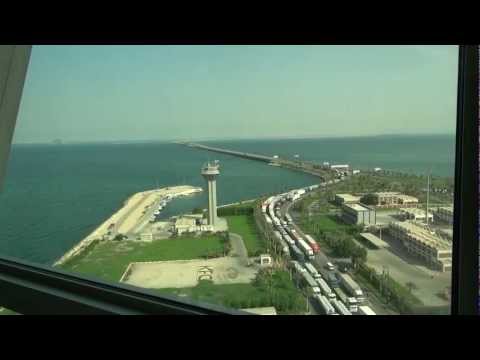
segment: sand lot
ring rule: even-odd
[[[159,262],[139,263],[132,263],[129,267],[129,275],[125,277],[122,281],[132,285],[147,288],[172,288],[193,287],[197,285],[199,280],[210,280],[217,284],[250,283],[255,277],[257,270],[255,267],[244,267],[239,258],[225,257],[213,259],[205,260],[200,259],[196,260],[163,261]]]

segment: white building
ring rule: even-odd
[[[373,209],[362,205],[356,204],[347,204],[342,204],[342,218],[346,223],[358,225],[368,226],[376,224],[376,211]]]

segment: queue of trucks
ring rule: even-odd
[[[362,290],[349,275],[339,273],[338,278],[335,276],[333,263],[327,263],[328,272],[319,271],[307,260],[312,260],[320,250],[318,243],[309,235],[302,236],[294,230],[292,217],[287,213],[282,219],[279,206],[286,201],[297,201],[305,192],[314,190],[314,186],[293,191],[268,198],[262,205],[262,212],[266,222],[271,225],[275,239],[280,246],[284,255],[292,260],[290,264],[298,277],[313,292],[313,298],[323,314],[332,315],[351,315],[355,313],[366,315],[376,314],[367,306],[358,306],[365,300]],[[348,296],[340,289],[339,284],[344,288]]]

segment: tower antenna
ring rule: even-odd
[[[428,214],[429,208],[429,202],[430,184],[431,168],[431,166],[427,175],[427,190],[426,207],[426,222],[427,230],[429,227],[429,219]]]

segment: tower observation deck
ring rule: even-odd
[[[217,219],[217,212],[216,189],[216,178],[219,174],[219,163],[220,162],[216,161],[212,163],[209,162],[203,166],[201,170],[201,174],[207,182],[208,188],[208,224],[214,226],[216,225]]]

